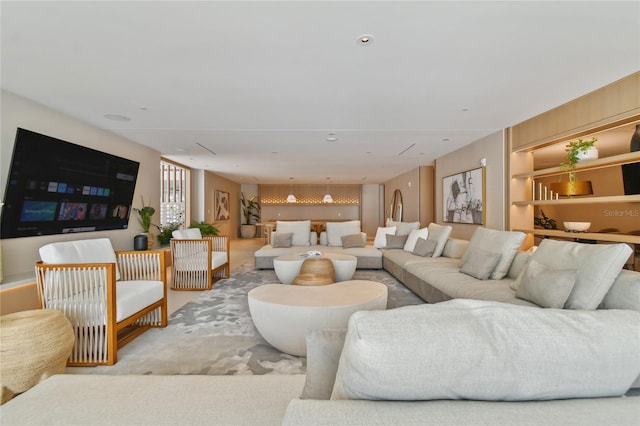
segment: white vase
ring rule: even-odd
[[[589,160],[598,159],[598,149],[594,146],[592,146],[585,151],[580,149],[577,153],[577,155],[578,161]]]

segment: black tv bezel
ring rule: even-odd
[[[11,161],[3,198],[3,205],[0,220],[0,239],[99,231],[127,229],[130,216],[140,163],[132,160],[22,128],[17,128]],[[27,210],[24,205],[30,205],[37,208]],[[68,207],[67,212],[62,211],[63,207]]]

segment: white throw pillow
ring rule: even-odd
[[[276,233],[293,233],[291,245],[295,246],[310,246],[310,220],[306,220],[302,221],[276,221]]]
[[[386,234],[395,235],[396,229],[395,225],[390,227],[378,227],[374,241],[374,247],[379,248],[386,248]]]
[[[436,246],[432,257],[439,257],[442,253],[449,237],[452,231],[452,226],[445,226],[439,225],[435,223],[428,224],[428,235],[427,240],[436,240]]]
[[[463,265],[472,249],[478,249],[496,253],[500,253],[501,256],[490,276],[491,279],[501,279],[506,276],[513,260],[524,240],[526,236],[524,233],[513,231],[503,231],[491,229],[483,227],[478,227],[474,232],[469,242],[467,250],[460,261]]]
[[[406,242],[403,249],[404,251],[413,252],[418,238],[422,238],[426,240],[428,237],[428,227],[419,229],[415,229],[410,232]]]
[[[578,311],[529,307],[486,301],[458,299],[451,301],[379,311],[360,311],[351,315],[331,399],[402,400],[410,401],[452,399],[503,401],[543,400],[616,396],[624,394],[640,373],[640,336],[637,325],[640,321],[640,313],[627,310]]]
[[[412,230],[417,230],[420,226],[420,222],[402,222],[389,220],[386,225],[387,227],[394,226],[396,227],[396,235],[400,236],[405,235],[409,235]]]
[[[576,271],[571,269],[555,270],[550,270],[543,265],[532,259],[527,265],[523,271],[521,283],[517,288],[516,293],[516,297],[524,300],[527,300],[545,308],[551,308],[562,309],[564,306],[575,284],[576,276]]]
[[[328,246],[341,247],[342,245],[342,236],[357,234],[361,234],[361,225],[359,220],[352,220],[354,221],[336,222],[326,222],[326,228],[327,242]]]

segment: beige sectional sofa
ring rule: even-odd
[[[470,245],[478,241],[486,241],[485,245],[499,251],[499,244],[489,236],[506,235],[514,237],[514,241],[518,241],[516,233],[478,228],[470,241],[448,238],[441,256],[435,257],[417,255],[402,249],[383,249],[383,268],[427,302],[436,303],[453,299],[469,299],[493,301],[528,306],[540,306],[525,298],[517,296],[517,287],[531,259],[541,258],[544,262],[557,265],[553,269],[573,269],[585,279],[587,275],[604,282],[604,286],[598,286],[596,282],[591,283],[594,294],[589,296],[599,298],[598,303],[592,302],[589,308],[628,309],[640,311],[640,273],[621,269],[631,252],[626,244],[584,244],[552,240],[543,240],[541,244],[542,250],[531,253],[516,250],[505,275],[498,279],[479,279],[461,272],[461,265]]]

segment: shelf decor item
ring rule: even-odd
[[[569,182],[555,182],[550,184],[550,189],[559,195],[571,197],[571,196],[592,195],[593,191],[591,181],[581,181],[577,180],[575,172],[573,171],[576,167],[576,163],[582,160],[598,158],[598,152],[594,145],[598,138],[594,137],[589,140],[584,140],[581,138],[576,141],[571,141],[566,147],[567,157],[560,165],[563,170],[568,172]]]

